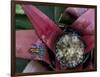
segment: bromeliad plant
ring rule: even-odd
[[[74,19],[78,19],[72,23],[63,30],[59,28],[57,24],[54,23],[51,19],[38,9],[35,6],[31,5],[21,5],[25,13],[29,19],[32,24],[32,25],[35,30],[35,32],[33,34],[37,37],[32,39],[37,39],[37,40],[33,42],[32,46],[33,47],[28,50],[30,54],[29,54],[31,59],[41,61],[43,61],[49,64],[53,69],[53,70],[58,71],[68,70],[69,68],[73,68],[78,67],[76,68],[82,69],[82,63],[84,62],[85,56],[83,56],[87,53],[90,53],[95,46],[94,39],[95,35],[94,37],[95,32],[94,30],[95,24],[93,19],[95,19],[94,16],[94,9],[87,9],[81,8],[76,9],[70,8],[72,9],[67,8],[61,18],[66,17],[66,14],[74,17]],[[52,55],[49,55],[50,52],[52,52]],[[53,55],[55,56],[53,57],[55,58],[51,59]],[[84,22],[84,24],[80,24],[83,22]],[[90,18],[91,16],[92,18],[92,19]],[[47,49],[49,48],[50,50]],[[65,19],[64,21],[66,21]],[[60,22],[62,22],[61,20]]]

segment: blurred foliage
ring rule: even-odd
[[[26,15],[24,15],[16,14],[16,29],[31,29],[32,27],[32,26],[28,19]]]
[[[27,60],[17,58],[16,61],[16,72],[18,73],[23,72],[23,70],[29,61]]]
[[[16,14],[24,14],[24,12],[19,4],[16,4]]]

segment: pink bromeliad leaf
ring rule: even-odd
[[[95,10],[93,9],[89,9],[89,10],[79,17],[71,26],[72,28],[76,30],[85,35],[95,34]]]
[[[36,32],[40,39],[44,40],[43,41],[48,47],[49,48],[54,52],[55,52],[55,44],[56,40],[63,32],[51,19],[38,9],[34,6],[30,5],[22,5],[22,6],[24,10],[24,11],[28,17],[33,26],[34,27]]]
[[[47,48],[44,44],[38,37],[35,31],[33,30],[18,30],[20,31],[16,31],[16,56],[17,58],[21,58],[25,59],[34,60],[43,61],[49,64],[51,63],[50,60],[47,50]],[[44,46],[43,50],[44,49],[43,53],[39,54],[38,53],[40,52],[33,51],[33,53],[29,50],[31,49],[33,45],[42,46]]]

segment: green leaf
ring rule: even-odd
[[[39,9],[44,13],[51,19],[54,20],[54,6],[37,6],[38,10]]]
[[[28,19],[26,15],[22,15],[18,14],[16,16],[16,29],[32,29],[32,25]]]
[[[16,61],[16,73],[21,73],[24,69],[28,63],[30,61],[26,60],[17,58]]]
[[[24,12],[20,5],[18,4],[16,4],[16,14],[24,14]]]
[[[55,17],[55,21],[58,23],[63,12],[64,12],[65,8],[65,7],[64,7],[59,6],[55,7],[54,13]]]

